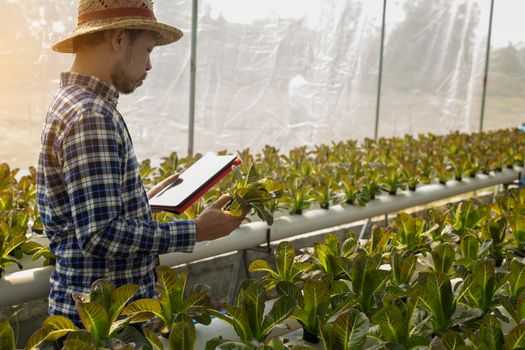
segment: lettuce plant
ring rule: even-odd
[[[410,289],[409,294],[410,298],[417,301],[418,305],[427,312],[430,318],[429,323],[430,328],[426,334],[443,334],[452,329],[459,329],[465,327],[478,327],[483,315],[482,309],[466,307],[458,303],[461,297],[456,297],[453,292],[450,277],[442,272],[436,271],[429,272],[424,271],[419,273],[416,284]]]
[[[422,153],[424,154],[419,154],[419,160],[417,172],[418,172],[421,183],[430,183],[432,180],[434,170],[433,165],[434,165],[433,160],[429,153]]]
[[[352,205],[352,204],[356,204],[360,206],[364,206],[370,199],[366,196],[362,190],[365,181],[365,177],[357,177],[350,175],[343,175],[341,178],[341,186],[343,190],[343,197],[344,203]]]
[[[451,207],[450,211],[451,215],[448,216],[447,223],[451,225],[453,229],[452,232],[461,238],[466,234],[473,231],[478,231],[484,224],[489,216],[488,217],[486,209],[476,207],[472,201],[464,201]]]
[[[525,264],[521,262],[517,259],[512,259],[508,267],[508,274],[506,278],[506,285],[505,294],[514,299],[518,297],[525,288]]]
[[[525,204],[518,204],[513,207],[511,211],[507,212],[508,221],[511,237],[512,246],[514,249],[515,254],[525,255],[523,253],[525,250],[525,216],[524,218],[525,210]]]
[[[483,243],[480,243],[481,238],[474,233],[469,233],[464,236],[461,240],[459,246],[457,250],[458,254],[458,258],[456,260],[456,264],[464,266],[468,268],[472,264],[479,259],[486,257],[490,248],[492,244],[491,240],[484,241]]]
[[[1,163],[0,164],[0,193],[2,193],[10,191],[14,185],[16,185],[17,180],[16,179],[16,174],[17,174],[19,170],[18,168],[12,169],[11,169],[7,163],[3,162]]]
[[[233,169],[235,178],[235,182],[232,189],[229,191],[232,201],[229,205],[228,208],[232,216],[240,216],[247,212],[253,210],[261,220],[265,221],[270,227],[273,223],[273,214],[267,207],[267,203],[281,197],[283,193],[281,185],[267,178],[261,178],[252,163],[250,166],[246,176],[242,174],[238,167],[234,166]]]
[[[277,199],[270,200],[267,202],[266,203],[266,207],[270,213],[272,213],[273,216],[276,212],[281,212],[287,208],[282,204],[282,202],[280,198],[275,198]]]
[[[402,288],[407,289],[411,282],[415,271],[417,260],[417,256],[409,251],[405,252],[394,252],[390,255],[390,259],[391,273],[390,283],[398,287]]]
[[[289,210],[289,214],[294,215],[302,215],[303,211],[309,208],[314,199],[311,186],[305,179],[295,178],[289,180],[285,185],[285,194],[282,199],[283,203],[288,206]]]
[[[416,306],[416,302],[411,299],[404,301],[400,299],[394,299],[391,303],[386,304],[372,316],[371,320],[376,326],[371,328],[369,335],[378,340],[383,342],[377,345],[383,345],[387,348],[395,348],[394,345],[400,345],[405,349],[412,349],[418,347],[424,347],[428,346],[429,341],[427,337],[419,334],[428,319],[421,312]]]
[[[501,172],[506,165],[505,163],[505,159],[504,154],[498,151],[493,151],[489,152],[490,156],[488,159],[489,163],[489,166],[490,170],[497,172]]]
[[[496,202],[501,206],[503,211],[512,211],[512,207],[513,208],[522,204],[525,204],[525,191],[518,188],[512,188],[504,195],[500,195],[496,198]]]
[[[67,318],[60,316],[51,316],[43,323],[42,327],[33,334],[28,341],[27,349],[33,349],[46,340],[55,341],[69,334],[64,344],[69,341],[69,349],[90,347],[110,347],[125,346],[130,343],[143,344],[143,337],[129,325],[129,318],[121,318],[122,312],[126,305],[138,290],[138,285],[129,284],[116,288],[108,280],[100,279],[92,284],[90,293],[86,295],[74,294],[74,298],[79,315],[85,330],[80,330]]]
[[[242,160],[239,166],[238,166],[243,173],[247,173],[249,172],[249,168],[254,164],[255,164],[255,158],[251,153],[249,148],[246,148],[239,151],[237,151],[238,157]],[[223,154],[223,155],[227,155],[229,153],[225,150]]]
[[[335,179],[330,175],[318,174],[313,190],[313,197],[319,204],[322,209],[329,209],[330,205],[337,203],[337,183]]]
[[[354,160],[359,160],[361,156],[359,150],[357,143],[357,140],[353,139],[346,139],[348,140],[331,141],[331,144],[329,161],[337,163],[347,160],[351,162]]]
[[[178,319],[171,324],[170,328],[169,339],[168,337],[169,345],[171,350],[193,350],[196,339],[196,332],[195,327],[190,319],[185,316],[186,315],[181,315]],[[155,342],[160,343],[155,333],[146,333],[148,339],[153,346]]]
[[[350,309],[339,315],[335,320],[328,322],[322,321],[320,325],[322,343],[326,349],[354,350],[363,349],[366,339],[369,327],[369,320],[365,314],[355,309]]]
[[[261,151],[261,152],[256,155],[255,159],[258,164],[264,163],[270,169],[275,169],[281,166],[280,161],[279,149],[273,146],[269,145],[265,145]]]
[[[429,245],[431,241],[430,236],[431,232],[437,229],[437,226],[435,226],[428,228],[423,218],[416,218],[407,213],[399,213],[395,220],[395,226],[397,233],[392,236],[392,245],[401,250],[409,250],[414,252],[414,253],[427,251],[430,249]]]
[[[289,166],[293,167],[297,169],[309,158],[309,153],[306,146],[302,146],[291,149],[288,153],[288,156],[282,154],[281,157],[285,164]]]
[[[303,257],[314,266],[315,270],[319,271],[323,274],[329,276],[329,278],[340,279],[345,277],[344,273],[341,269],[338,260],[348,258],[354,253],[357,246],[357,240],[351,235],[341,244],[338,237],[333,234],[327,234],[323,243],[315,242],[312,248],[308,248],[304,250]]]
[[[432,260],[432,266],[433,270],[441,272],[445,274],[449,274],[453,272],[453,266],[455,262],[455,246],[450,243],[440,243],[434,247],[430,253]]]
[[[249,266],[249,272],[262,272],[266,273],[262,280],[263,284],[267,290],[274,289],[279,282],[289,282],[293,284],[297,284],[302,283],[302,275],[312,269],[312,264],[302,261],[298,261],[295,257],[295,250],[292,244],[287,241],[280,242],[275,250],[275,264],[276,268],[274,271],[265,260],[254,260]]]
[[[464,277],[457,300],[471,307],[480,309],[486,314],[495,307],[499,305],[497,297],[498,292],[505,282],[505,280],[502,273],[498,273],[496,272],[493,264],[487,260],[480,260],[473,263],[471,273]]]
[[[525,347],[525,324],[520,323],[511,330],[506,334],[504,336],[504,349],[521,349]]]
[[[519,325],[525,317],[525,291],[521,291],[516,297],[511,297],[504,295],[498,295],[498,302],[500,303],[510,316],[515,325]],[[508,322],[510,320],[504,320]]]
[[[26,210],[15,208],[18,204],[12,197],[12,192],[9,196],[13,199],[13,203],[9,203],[8,206],[12,205],[15,207],[7,209],[2,207],[2,201],[0,198],[0,236],[4,236],[1,240],[0,245],[3,244],[5,248],[7,246],[11,248],[11,242],[16,243],[16,246],[14,247],[7,253],[9,257],[19,261],[23,256],[23,245],[17,243],[22,240],[26,241],[29,228],[30,216]],[[0,246],[0,259],[2,256],[2,247]]]
[[[159,265],[156,269],[157,280],[156,287],[158,294],[158,299],[139,299],[129,304],[123,311],[123,315],[130,317],[130,322],[134,323],[147,321],[154,317],[158,318],[160,329],[162,334],[171,336],[175,326],[182,327],[181,330],[186,331],[186,325],[183,324],[185,320],[194,319],[203,324],[208,324],[212,321],[206,310],[211,306],[211,301],[208,295],[208,288],[201,285],[195,285],[186,296],[186,289],[187,275],[185,271],[178,273],[174,270],[166,266]],[[192,323],[190,321],[190,327],[194,327]]]
[[[295,296],[299,303],[291,317],[297,320],[303,328],[303,339],[315,344],[319,341],[318,337],[319,319],[324,320],[328,319],[328,313],[330,305],[330,291],[326,282],[322,280],[312,279],[307,280],[304,285],[303,293],[299,292]]]
[[[444,332],[453,326],[453,317],[456,310],[456,300],[453,294],[450,280],[448,276],[441,272],[421,272],[418,274],[417,285],[411,290],[411,297],[418,301],[418,305],[420,305],[432,315],[431,319],[432,329],[436,332]]]
[[[54,265],[56,260],[56,255],[50,251],[49,247],[43,245],[31,240],[27,240],[24,244],[22,248],[25,255],[29,255],[32,256],[32,260],[35,261],[42,257],[44,260],[43,265],[46,266],[50,265]]]
[[[490,245],[488,249],[488,253],[490,257],[494,260],[496,266],[501,266],[506,251],[508,240],[506,235],[508,224],[506,218],[493,219],[488,217],[486,222],[481,228],[481,238],[485,241],[489,241]]]
[[[406,180],[407,188],[411,191],[416,191],[418,184],[422,181],[421,175],[419,169],[419,165],[418,161],[414,158],[415,159],[399,160],[399,163],[402,167],[401,171],[402,171],[403,176]]]
[[[470,152],[466,153],[465,157],[466,157],[465,163],[466,163],[464,172],[467,176],[471,178],[475,178],[477,174],[481,172],[481,165],[478,159],[479,158],[477,154],[472,150]]]
[[[450,350],[463,349],[469,349],[466,343],[463,335],[455,331],[449,330],[440,335],[435,336],[432,340],[430,344],[429,348],[434,349]]]
[[[36,348],[45,341],[54,342],[70,333],[70,341],[79,345],[78,348],[87,347],[96,348],[97,344],[93,336],[88,332],[79,330],[73,323],[72,321],[65,317],[61,316],[49,316],[43,323],[40,328],[30,337],[26,346],[26,349],[30,350]],[[79,336],[81,332],[82,336]]]
[[[35,201],[36,193],[36,169],[33,167],[29,167],[29,174],[23,176],[17,181],[15,193],[15,198],[18,209],[22,209],[28,214],[34,218],[33,212],[32,205]]]
[[[426,226],[429,227],[436,228],[430,232],[431,237],[433,242],[440,241],[449,241],[451,236],[447,233],[451,230],[450,224],[449,226],[447,222],[449,215],[449,212],[444,205],[443,207],[433,207],[426,210],[424,215],[426,219]]]
[[[465,154],[459,154],[455,155],[449,155],[450,162],[451,166],[451,170],[456,181],[462,181],[464,175],[467,171],[468,165],[468,161]]]
[[[211,309],[208,310],[210,314],[225,321],[233,327],[241,340],[245,344],[259,344],[265,341],[273,329],[293,314],[297,302],[288,296],[282,296],[276,299],[268,313],[265,316],[265,301],[266,303],[265,289],[263,285],[254,280],[244,280],[238,290],[236,305],[226,304],[224,308],[227,312],[227,315]]]
[[[379,184],[380,180],[379,181],[380,174],[376,171],[371,171],[371,173],[367,174],[365,178],[364,184],[362,190],[363,196],[365,196],[365,198],[369,198],[371,200],[375,199],[376,195],[379,195],[381,192],[381,188]]]
[[[26,241],[25,235],[17,235],[10,239],[4,231],[0,231],[0,277],[4,276],[5,269],[12,264],[16,264],[22,270],[22,266],[17,258],[10,254],[17,248],[23,245]]]
[[[493,315],[488,315],[481,323],[478,330],[475,332],[469,329],[464,327],[462,330],[466,336],[472,343],[476,345],[478,349],[499,350],[504,348],[504,337],[500,321]]]
[[[277,287],[282,295],[286,295],[291,297],[298,302],[294,312],[291,317],[299,322],[303,329],[303,339],[311,343],[319,343],[319,322],[323,321],[327,321],[342,312],[356,305],[357,301],[357,295],[350,291],[349,287],[341,281],[326,281],[330,279],[324,278],[319,279],[313,278],[309,278],[305,283],[302,291],[294,285],[287,282],[280,282]]]
[[[292,176],[301,178],[305,179],[309,181],[312,181],[315,174],[315,170],[316,166],[311,160],[305,159],[299,166],[293,167],[293,166],[289,169],[290,173]]]
[[[369,255],[379,254],[384,257],[388,255],[392,249],[392,247],[390,244],[391,239],[394,234],[392,228],[379,226],[374,225],[371,230],[370,238],[360,245],[360,249],[365,252]]]
[[[15,338],[13,330],[8,321],[2,318],[0,318],[0,349],[7,350],[14,350],[16,349],[15,342]]]
[[[438,157],[435,162],[434,165],[433,169],[435,176],[440,184],[446,185],[447,181],[451,179],[453,176],[453,174],[449,166],[444,159]]]
[[[359,298],[359,308],[368,315],[372,313],[376,306],[374,297],[377,292],[382,289],[388,280],[390,275],[389,271],[379,269],[381,261],[381,256],[377,254],[372,256],[369,256],[363,253],[357,253],[349,259],[342,259],[338,260],[340,266],[349,281],[351,281],[352,291],[358,294]]]
[[[381,185],[383,189],[391,195],[396,195],[397,191],[406,189],[406,180],[403,174],[402,169],[400,169],[398,164],[394,164],[396,165],[387,166],[384,171],[384,175],[381,180]]]
[[[16,177],[19,169],[12,169],[5,163],[0,163],[0,277],[5,269],[8,265],[16,264],[21,268],[19,261],[24,256],[23,245],[27,240],[26,235],[32,231],[42,231],[42,225],[39,216],[36,204],[36,169],[33,167],[29,167],[29,174],[22,176],[18,181]]]

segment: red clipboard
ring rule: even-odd
[[[180,174],[179,178],[148,201],[152,209],[166,211],[181,214],[198,199],[223,178],[232,170],[232,165],[240,165],[240,159],[234,155],[211,155],[209,154],[204,156],[197,161]]]

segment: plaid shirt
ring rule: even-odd
[[[42,147],[38,163],[37,180],[37,198],[41,216],[52,252],[57,255],[56,265],[51,277],[49,304],[49,315],[63,315],[81,325],[71,293],[88,293],[91,285],[97,279],[106,278],[117,286],[131,283],[140,285],[135,298],[155,297],[155,278],[154,269],[158,263],[158,254],[173,252],[191,252],[195,244],[195,221],[183,220],[166,223],[153,222],[151,211],[139,172],[139,167],[125,122],[117,109],[118,91],[98,78],[74,73],[61,73],[61,86],[54,98],[48,112],[42,135]]]

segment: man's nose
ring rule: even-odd
[[[151,70],[152,67],[150,58],[148,56],[148,59],[146,69],[147,71]]]

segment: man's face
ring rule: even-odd
[[[155,46],[156,42],[156,34],[148,31],[144,31],[131,43],[128,36],[128,44],[125,50],[124,57],[117,61],[111,70],[111,77],[114,85],[118,91],[124,94],[130,94],[139,86],[141,86],[147,75],[147,71],[151,70],[150,54]]]

